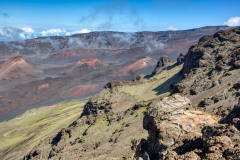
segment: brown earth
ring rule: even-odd
[[[71,95],[76,97],[79,96],[88,95],[92,93],[92,92],[96,92],[98,88],[98,85],[90,85],[88,86],[82,86],[74,88],[71,90]]]
[[[0,80],[12,80],[25,76],[29,74],[40,72],[41,72],[40,70],[36,68],[26,59],[22,57],[18,56],[16,57],[11,57],[2,61],[0,64]]]
[[[123,67],[116,71],[116,75],[126,75],[130,73],[128,72],[134,72],[134,71],[143,69],[149,67],[149,65],[153,64],[153,63],[155,64],[156,62],[157,61],[149,57],[144,57],[146,58],[143,58],[134,62],[133,63]]]

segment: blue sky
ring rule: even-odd
[[[103,30],[128,31],[140,31],[145,30],[152,31],[182,29],[187,29],[205,26],[209,26],[222,25],[232,17],[240,17],[240,0],[0,0],[0,26],[25,27],[30,27],[39,30],[57,28],[75,30],[85,29],[102,31]],[[236,19],[235,24],[239,25],[240,20]]]

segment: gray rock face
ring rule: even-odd
[[[182,71],[183,77],[182,81],[176,85],[175,90],[176,93],[181,93],[185,95],[189,96],[194,104],[198,106],[204,107],[208,111],[213,112],[223,117],[227,114],[227,110],[231,110],[234,105],[237,104],[239,93],[238,95],[239,89],[233,87],[240,82],[240,70],[239,66],[240,60],[240,27],[239,27],[229,31],[220,31],[216,33],[212,36],[205,36],[200,39],[198,44],[191,47],[190,48],[184,59],[184,63]]]
[[[160,58],[157,64],[156,68],[160,68],[165,66],[171,61],[169,57],[164,55],[165,56],[160,57]]]
[[[206,70],[210,70],[214,69],[219,70],[224,70],[238,68],[240,51],[239,49],[240,43],[240,36],[239,32],[240,28],[237,28],[230,31],[220,31],[216,33],[212,36],[205,36],[200,39],[198,44],[191,47],[185,57],[186,61],[183,68],[183,74],[187,74],[191,71],[196,68],[203,68]]]
[[[144,154],[148,154],[151,159],[157,159],[171,157],[171,154],[176,154],[175,150],[180,146],[184,144],[185,141],[189,141],[198,139],[202,135],[201,130],[204,126],[209,125],[216,123],[213,117],[199,110],[194,109],[192,105],[190,100],[185,97],[178,95],[174,95],[171,97],[166,97],[151,107],[149,111],[145,116],[143,121],[143,125],[144,129],[148,130],[149,136],[147,140],[142,140],[138,147],[136,154],[136,157],[142,157],[144,160]]]
[[[164,55],[162,56],[161,56],[157,63],[157,64],[152,74],[153,75],[160,73],[162,70],[166,69],[169,64],[171,61],[169,57]]]
[[[149,112],[145,115],[143,123],[144,129],[148,130],[148,139],[142,139],[137,148],[135,157],[140,157],[145,160],[152,159],[152,160],[159,159],[165,160],[170,159],[177,160],[181,159],[194,160],[206,159],[207,160],[224,159],[222,160],[231,159],[240,159],[240,152],[239,119],[240,117],[239,106],[235,106],[226,118],[222,119],[218,122],[217,122],[215,117],[201,110],[194,109],[189,99],[178,95],[175,95],[171,97],[166,97],[152,107]]]
[[[238,65],[240,62],[240,49],[239,51],[240,43],[240,37],[239,30],[240,32],[240,27],[229,31],[220,31],[216,33],[212,36],[205,36],[200,39],[198,44],[191,47],[185,57],[185,62],[182,70],[183,74],[187,74],[187,76],[191,76],[194,74],[199,73],[199,77],[201,74],[198,72],[213,74],[213,72],[216,74],[220,72],[226,71],[239,68]]]
[[[179,64],[183,64],[185,60],[185,57],[186,53],[180,53],[179,57],[177,58],[177,62],[178,66]]]

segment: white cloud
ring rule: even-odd
[[[22,28],[8,27],[3,27],[1,28],[0,26],[0,41],[11,41],[27,39],[34,38],[36,37],[35,32],[32,28],[26,27]]]
[[[91,31],[87,29],[77,30],[68,30],[56,28],[47,30],[34,30],[34,29],[30,27],[26,27],[20,28],[7,26],[3,27],[0,26],[0,41],[15,41],[28,39],[45,36],[67,36],[75,34],[87,33],[91,32]]]
[[[21,34],[20,32],[19,35],[21,39],[26,39],[35,38],[36,37],[35,32],[33,29],[33,28],[28,27],[24,27],[20,29],[22,30]]]
[[[34,28],[27,27],[24,27],[22,28],[21,28],[24,32],[32,34],[36,32],[32,29]]]
[[[231,17],[231,18],[227,20],[224,24],[224,25],[233,26],[239,26],[240,24],[240,17]]]
[[[178,29],[174,26],[169,26],[167,29],[167,30],[176,31]]]
[[[80,33],[87,33],[91,32],[91,31],[87,29],[83,29],[78,32]]]
[[[66,30],[62,29],[52,29],[48,30],[40,32],[41,35],[44,36],[57,36],[64,35],[68,32]]]
[[[78,30],[70,32],[67,32],[66,34],[67,36],[77,34],[84,33],[88,33],[92,31],[87,29],[81,29],[83,30]]]
[[[26,39],[26,35],[23,33],[19,33],[19,37],[22,39]]]
[[[51,29],[49,30],[48,30],[40,32],[41,36],[63,36],[67,35],[67,36],[75,34],[86,33],[92,32],[90,30],[86,29],[71,31],[67,31],[64,29]]]

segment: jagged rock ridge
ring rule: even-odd
[[[228,32],[224,31],[220,31],[211,36],[204,37],[200,39],[198,44],[190,48],[184,59],[184,64],[181,73],[184,74],[183,79],[176,86],[174,92],[180,92],[191,99],[185,102],[192,100],[194,104],[198,106],[197,108],[191,107],[184,107],[184,103],[181,105],[183,110],[182,113],[176,109],[175,103],[179,103],[179,99],[185,99],[180,97],[177,99],[175,94],[173,97],[166,97],[167,103],[164,99],[158,103],[163,104],[153,106],[144,117],[143,127],[148,131],[148,139],[142,139],[137,148],[136,157],[146,160],[151,159],[192,159],[204,159],[208,160],[223,159],[240,159],[239,113],[239,67],[240,29],[239,27]],[[191,118],[185,121],[177,117]],[[190,113],[198,113],[192,117]],[[175,109],[171,112],[166,112],[170,109]],[[193,126],[185,127],[188,123]],[[191,135],[187,133],[192,132]],[[204,118],[210,118],[208,120]]]
[[[240,57],[240,29],[239,27],[229,31],[220,31],[216,33],[212,36],[205,36],[200,39],[198,44],[191,47],[185,57],[185,62],[183,66],[182,73],[184,76],[183,80],[176,86],[175,91],[183,94],[188,95],[195,105],[206,108],[206,109],[219,115],[226,115],[226,107],[231,109],[238,101],[239,89],[236,87],[239,82],[240,68],[239,69]]]

